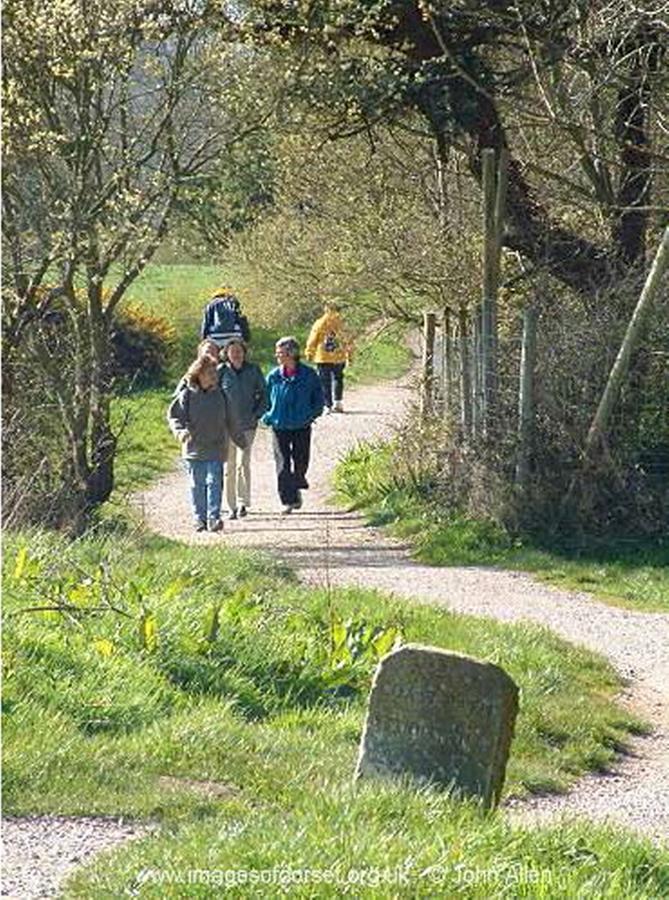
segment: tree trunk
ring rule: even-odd
[[[437,209],[439,229],[442,235],[446,232],[448,221],[448,188],[446,180],[446,170],[448,162],[448,154],[449,148],[444,132],[437,130],[435,134],[434,157],[435,161],[437,192]]]
[[[498,153],[509,144],[497,109],[492,78],[483,87],[481,74],[486,65],[472,43],[464,44],[453,37],[449,44],[450,29],[432,21],[432,14],[417,3],[407,3],[396,6],[397,15],[379,40],[399,50],[418,66],[435,59],[454,61],[452,74],[442,82],[456,126],[470,141],[469,167],[480,184],[482,177],[481,152],[491,147]],[[507,227],[504,240],[505,246],[546,269],[553,276],[588,301],[596,301],[602,290],[610,289],[627,270],[628,266],[615,249],[610,250],[554,222],[524,177],[521,165],[510,157],[508,169]],[[625,241],[633,253],[642,239],[637,232],[646,226],[633,211],[624,221],[628,232]],[[443,125],[435,120],[435,110],[429,90],[417,94],[416,105],[430,123],[432,130]],[[639,172],[630,182],[630,190],[638,199],[642,178]],[[379,41],[378,32],[372,39]]]
[[[102,293],[99,281],[89,286],[89,315],[91,323],[91,368],[90,377],[91,391],[90,414],[91,431],[90,438],[90,471],[88,479],[88,501],[91,507],[98,506],[110,498],[114,484],[114,461],[116,449],[116,438],[111,428],[110,416],[111,410],[110,405],[111,391],[109,326],[102,307]]]
[[[620,151],[621,172],[616,200],[619,211],[614,222],[612,234],[618,253],[626,265],[630,266],[643,261],[645,255],[648,212],[642,208],[649,204],[652,172],[651,157],[648,146],[647,119],[651,96],[649,75],[656,66],[658,54],[656,48],[647,53],[642,50],[643,42],[632,54],[629,77],[619,91],[615,114],[614,135]]]
[[[646,320],[664,277],[669,267],[669,225],[665,230],[643,289],[629,324],[618,354],[612,368],[603,394],[588,433],[585,446],[586,459],[591,456],[596,446],[602,442],[607,433],[612,412],[618,399],[621,387],[627,375],[632,354],[636,348]]]

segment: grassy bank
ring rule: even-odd
[[[31,533],[9,538],[4,556],[5,598],[4,800],[6,813],[52,812],[125,815],[162,821],[161,836],[129,846],[76,878],[70,896],[120,896],[142,883],[141,896],[212,896],[211,888],[152,882],[156,872],[206,868],[258,869],[289,864],[297,868],[368,869],[408,865],[415,890],[435,886],[424,873],[434,866],[444,888],[453,891],[468,869],[492,869],[506,889],[513,865],[541,869],[547,888],[563,882],[611,896],[621,887],[639,897],[666,884],[669,873],[659,854],[644,844],[584,827],[538,831],[510,828],[499,815],[487,816],[436,791],[373,785],[354,791],[351,782],[375,653],[359,636],[370,626],[382,646],[401,634],[402,640],[436,644],[503,665],[521,687],[521,706],[504,795],[562,789],[583,771],[603,768],[638,724],[612,701],[619,682],[606,662],[530,625],[504,625],[424,607],[407,607],[368,590],[314,591],[299,587],[290,574],[260,556],[207,548],[191,548],[148,537],[89,537],[68,545],[51,534]],[[333,620],[351,636],[349,655],[332,650]],[[315,895],[360,894],[355,886],[339,884]],[[313,896],[313,885],[298,896]]]
[[[669,540],[626,540],[601,542],[575,546],[542,546],[528,538],[513,536],[494,523],[444,513],[442,508],[431,499],[429,490],[399,476],[389,445],[368,445],[356,449],[339,465],[336,475],[337,490],[343,502],[364,510],[371,522],[388,526],[413,544],[415,558],[430,565],[491,565],[530,572],[540,579],[563,588],[586,591],[609,603],[643,611],[669,612]]]

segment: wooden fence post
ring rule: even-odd
[[[442,327],[442,358],[443,380],[443,396],[444,400],[443,411],[444,419],[450,418],[453,404],[453,351],[451,329],[451,317],[449,308],[447,307],[443,310]]]
[[[435,312],[424,312],[424,318],[423,333],[424,341],[422,391],[421,396],[421,416],[424,417],[432,413],[433,407],[434,385],[434,353],[436,318]]]
[[[468,340],[469,340],[467,314],[465,306],[461,304],[458,315],[459,325],[461,384],[460,392],[461,398],[461,422],[463,437],[465,441],[470,439],[472,430],[472,387]]]
[[[506,202],[508,186],[508,170],[509,152],[507,148],[503,147],[500,152],[497,170],[497,179],[495,199],[494,222],[496,248],[495,249],[494,298],[493,337],[496,362],[497,322],[497,304],[500,274],[501,253],[506,212]]]
[[[472,402],[472,438],[480,438],[484,432],[485,398],[485,366],[486,362],[483,338],[483,307],[479,303],[473,316],[470,339],[470,354]]]
[[[508,152],[504,147],[500,153],[497,173],[495,163],[495,151],[489,147],[482,151],[483,225],[484,232],[481,316],[481,344],[480,348],[482,377],[482,430],[487,433],[495,410],[498,379],[497,344],[497,299],[499,282],[500,264],[508,179]]]
[[[530,303],[523,311],[523,329],[520,371],[518,425],[518,452],[515,476],[516,485],[522,490],[526,488],[529,475],[529,466],[531,457],[534,410],[534,374],[536,359],[537,336],[536,331],[538,311],[534,304]]]
[[[484,431],[487,424],[492,400],[490,392],[491,384],[494,323],[496,319],[495,307],[496,255],[495,210],[495,151],[490,148],[482,150],[483,228],[483,268],[481,310],[480,345],[478,351],[480,355],[481,401],[481,424]]]

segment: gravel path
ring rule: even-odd
[[[582,593],[568,592],[537,583],[528,575],[485,567],[429,567],[412,561],[407,547],[381,530],[366,525],[360,514],[340,510],[331,501],[331,472],[338,458],[359,441],[389,434],[414,393],[407,383],[391,383],[347,392],[345,414],[320,419],[315,427],[310,482],[303,510],[288,517],[280,516],[268,431],[260,429],[254,451],[254,507],[247,519],[227,523],[223,535],[197,534],[191,531],[185,478],[179,469],[136,498],[150,529],[193,544],[224,543],[229,546],[253,548],[270,552],[294,566],[303,580],[316,584],[356,585],[377,588],[407,600],[442,605],[456,611],[508,621],[529,620],[544,625],[570,641],[606,655],[627,683],[623,701],[653,726],[652,736],[631,740],[631,752],[620,758],[613,774],[583,777],[569,794],[509,803],[509,815],[527,821],[544,820],[566,815],[585,815],[598,820],[612,820],[660,840],[669,839],[669,614],[639,613],[606,605]]]
[[[367,526],[360,514],[341,511],[331,501],[330,477],[337,459],[359,441],[390,434],[413,392],[406,384],[391,383],[347,392],[347,413],[320,419],[315,428],[309,491],[305,492],[305,508],[289,517],[280,516],[268,431],[260,430],[254,451],[254,505],[247,519],[227,523],[222,535],[192,532],[185,478],[179,468],[135,499],[149,527],[161,534],[197,545],[219,544],[269,551],[297,568],[303,580],[315,584],[359,585],[383,590],[411,602],[424,602],[505,621],[530,620],[549,627],[564,638],[604,654],[627,681],[623,701],[653,725],[653,735],[631,741],[631,753],[620,758],[613,774],[585,776],[568,795],[539,797],[508,804],[507,813],[514,821],[535,822],[576,815],[625,825],[663,843],[669,839],[669,615],[639,613],[606,606],[584,594],[561,591],[536,583],[528,575],[482,567],[431,568],[410,560],[407,547],[378,529]],[[72,869],[87,862],[95,854],[145,833],[144,829],[101,818],[31,817],[5,820],[2,895],[21,899],[51,897]]]
[[[128,824],[119,819],[94,817],[30,816],[21,818],[7,817],[3,820],[3,860],[0,896],[20,900],[30,900],[57,896],[59,887],[74,870],[88,862],[99,853],[146,834],[147,827]]]

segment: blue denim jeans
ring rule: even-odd
[[[221,505],[223,466],[222,461],[194,460],[184,460],[189,479],[190,493],[194,519],[203,522],[220,519]]]

